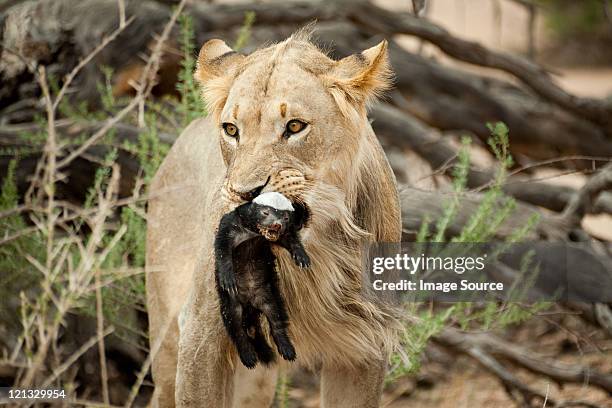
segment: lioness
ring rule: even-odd
[[[335,62],[310,42],[308,33],[301,31],[282,42],[244,56],[232,51],[222,40],[210,40],[201,47],[195,77],[202,86],[209,113],[207,118],[194,121],[176,141],[152,182],[148,219],[147,254],[147,293],[155,384],[154,406],[171,407],[270,407],[275,392],[276,368],[259,367],[250,371],[240,364],[221,321],[214,277],[213,241],[220,217],[265,186],[303,201],[311,216],[301,234],[304,245],[312,261],[308,271],[297,268],[287,251],[275,251],[278,263],[279,284],[291,322],[290,333],[298,355],[297,363],[320,370],[323,407],[377,407],[379,402],[387,357],[396,340],[397,320],[385,309],[367,297],[362,289],[362,244],[370,240],[399,242],[401,233],[399,201],[394,176],[366,116],[366,106],[391,84],[386,42]]]

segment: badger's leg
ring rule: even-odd
[[[243,318],[244,306],[229,294],[223,290],[219,290],[221,312],[224,324],[231,339],[237,349],[239,357],[243,364],[248,368],[254,368],[258,361],[256,351],[247,334],[243,322]]]
[[[291,233],[288,233],[277,243],[283,247],[288,250],[297,266],[301,268],[306,268],[310,267],[311,262],[296,231],[292,231]]]
[[[246,306],[243,312],[243,319],[244,329],[248,334],[257,354],[259,361],[264,364],[269,364],[275,361],[274,352],[269,345],[262,331],[260,319],[261,312],[251,306]]]
[[[262,311],[266,316],[270,326],[272,336],[280,355],[286,360],[293,361],[296,357],[296,351],[289,338],[287,328],[287,324],[286,320],[282,319],[278,306],[272,302],[262,306]]]
[[[236,212],[232,212],[224,215],[221,219],[214,243],[215,257],[215,271],[216,283],[223,289],[233,294],[237,294],[237,287],[235,274],[233,264],[233,257],[234,239],[236,235],[240,233],[237,227],[234,225],[238,223]]]
[[[261,297],[258,305],[256,305],[263,313],[266,317],[269,323],[271,334],[276,345],[279,353],[286,360],[293,361],[296,357],[295,349],[290,340],[288,334],[288,318],[282,297],[275,284],[270,283],[267,288],[265,295]]]

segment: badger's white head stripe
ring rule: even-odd
[[[253,204],[254,203],[271,207],[277,209],[277,210],[294,211],[294,209],[290,200],[280,193],[276,192],[267,192],[259,195],[253,200]]]

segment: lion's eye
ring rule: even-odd
[[[287,123],[285,131],[285,136],[290,136],[303,130],[307,125],[306,123],[296,119],[293,119]]]
[[[228,123],[223,123],[222,126],[224,130],[227,135],[234,138],[238,138],[239,134],[238,129],[234,124]]]

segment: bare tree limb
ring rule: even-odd
[[[159,68],[163,50],[165,43],[168,39],[169,35],[186,3],[186,0],[182,0],[176,8],[170,19],[164,28],[156,43],[137,84],[137,95],[132,99],[128,105],[106,122],[106,124],[92,136],[60,162],[57,167],[61,168],[64,167],[77,157],[83,153],[90,147],[99,141],[114,125],[118,123],[130,112],[136,107],[141,105],[151,92],[155,83],[155,77]]]
[[[59,104],[63,99],[74,79],[78,74],[89,62],[104,49],[106,48],[109,43],[116,39],[125,28],[128,25],[135,19],[132,16],[127,22],[123,22],[120,26],[109,35],[104,37],[99,45],[95,47],[93,51],[91,52],[76,65],[66,77],[63,84],[54,100],[52,107],[56,110]]]
[[[584,216],[593,205],[594,201],[601,192],[605,191],[612,190],[612,162],[604,167],[596,174],[590,178],[587,182],[577,193],[573,195],[562,213],[562,217],[576,225],[579,225]]]
[[[429,217],[435,219],[443,215],[445,204],[454,198],[454,193],[445,193],[438,191],[427,191],[402,185],[400,189],[401,206],[403,227],[406,233],[416,234],[425,218]],[[534,206],[519,202],[516,209],[496,231],[496,237],[503,238],[510,236],[517,229],[527,224],[531,215],[539,214],[540,220],[534,231],[530,231],[526,239],[534,240],[541,239],[566,240],[568,235],[567,226],[557,218],[551,217]],[[477,211],[482,199],[482,195],[473,193],[461,196],[457,213],[448,229],[450,235],[459,234],[470,218]],[[423,203],[429,203],[425,207]]]
[[[521,406],[533,406],[534,399],[538,399],[542,401],[548,401],[556,405],[556,403],[546,395],[530,387],[522,382],[513,374],[509,371],[498,361],[479,347],[474,346],[468,347],[460,347],[460,349],[480,363],[484,367],[499,378],[502,382],[509,396]]]
[[[413,150],[431,164],[432,168],[436,169],[449,163],[457,157],[457,149],[452,146],[435,130],[427,126],[413,117],[387,104],[378,104],[371,109],[372,126],[383,143],[390,143],[396,146]],[[504,187],[504,191],[508,194],[525,202],[558,211],[563,210],[575,192],[572,188],[537,182],[533,182],[516,177],[510,177]],[[492,170],[484,171],[470,169],[468,179],[468,187],[477,188],[487,184],[495,178]],[[612,213],[612,195],[601,195],[597,201],[597,210]]]
[[[548,402],[554,407],[573,407],[596,408],[602,408],[587,401],[557,401],[551,398],[547,393],[543,393],[530,387],[518,379],[514,374],[509,371],[496,359],[489,353],[479,346],[462,342],[458,342],[453,339],[444,339],[442,343],[449,345],[463,352],[473,358],[486,369],[499,378],[502,382],[509,396],[521,407],[546,407]]]
[[[426,20],[416,18],[410,14],[387,11],[366,1],[359,1],[347,11],[351,19],[364,27],[368,27],[376,32],[389,35],[398,33],[412,35],[428,41],[437,46],[447,54],[457,59],[477,65],[501,70],[509,73],[517,77],[542,97],[576,114],[586,118],[605,127],[609,136],[612,132],[612,104],[596,99],[578,97],[567,92],[554,83],[545,70],[532,62],[522,58],[490,50],[480,44],[460,39],[451,35],[447,30]]]
[[[524,348],[487,333],[465,333],[455,329],[448,328],[435,338],[445,343],[467,349],[471,347],[477,347],[487,351],[494,355],[505,358],[537,374],[541,374],[562,383],[590,384],[612,394],[612,374],[604,374],[586,366],[565,364],[551,361]]]

